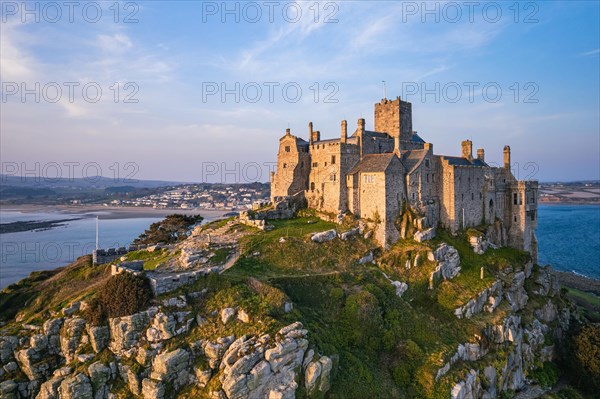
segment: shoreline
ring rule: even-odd
[[[25,213],[35,213],[37,212],[76,215],[84,217],[93,217],[97,216],[101,219],[129,219],[138,218],[165,217],[170,214],[201,215],[208,221],[217,219],[226,214],[235,211],[216,209],[159,209],[148,207],[120,207],[116,206],[88,205],[19,205],[17,206],[2,207],[2,211],[12,211]]]
[[[567,272],[557,270],[551,267],[551,271],[557,278],[558,282],[562,285],[566,287],[573,288],[582,291],[592,293],[596,295],[600,296],[600,279],[596,279],[578,274],[572,271]]]

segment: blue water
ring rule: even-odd
[[[83,255],[89,254],[95,249],[96,215],[99,215],[99,244],[101,248],[110,248],[127,247],[154,222],[162,220],[163,216],[113,219],[103,219],[104,212],[95,212],[84,214],[73,214],[54,212],[23,212],[11,210],[0,210],[0,223],[7,223],[21,221],[43,221],[72,219],[79,218],[68,222],[61,226],[43,230],[0,234],[0,289],[5,287],[26,277],[33,271],[42,270],[48,270],[63,266]],[[204,220],[206,222],[213,220],[218,216],[207,214]]]
[[[540,205],[538,212],[538,228],[536,233],[538,238],[539,262],[542,266],[548,264],[561,271],[570,271],[600,280],[600,206],[596,205]]]

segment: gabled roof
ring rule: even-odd
[[[402,162],[406,169],[408,174],[412,173],[423,161],[427,154],[429,150],[422,149],[418,150],[409,150],[402,153],[402,159],[401,157]]]
[[[396,155],[393,153],[385,153],[381,154],[369,154],[364,156],[362,160],[351,169],[347,174],[354,174],[359,172],[364,173],[368,173],[385,172],[391,162]]]
[[[474,158],[470,161],[466,158],[450,156],[440,155],[441,158],[448,161],[449,164],[453,166],[472,166],[483,167],[488,166],[485,162],[479,159],[475,158]]]

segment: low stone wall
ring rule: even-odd
[[[199,278],[203,276],[221,271],[221,267],[215,267],[187,272],[173,273],[166,273],[146,272],[146,277],[149,279],[154,295],[160,295],[174,290],[182,286],[193,283]]]

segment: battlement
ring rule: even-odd
[[[410,141],[413,132],[412,119],[412,103],[403,101],[398,96],[395,100],[391,100],[384,98],[380,102],[375,104],[374,111],[374,115],[375,131],[388,133],[391,137],[399,137],[401,141]]]

